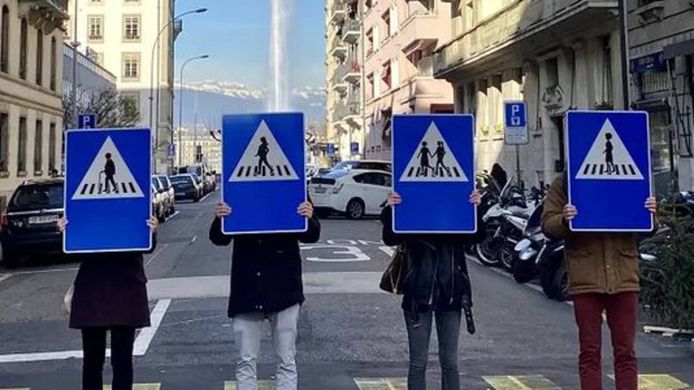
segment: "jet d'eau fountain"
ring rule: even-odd
[[[287,50],[287,44],[289,29],[289,22],[293,0],[270,0],[271,4],[270,66],[270,78],[269,109],[272,111],[285,111],[289,109],[289,85],[288,80],[289,72]]]

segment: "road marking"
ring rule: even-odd
[[[664,374],[648,374],[644,375],[639,375],[639,381],[638,386],[639,390],[677,390],[688,389],[689,385],[670,375]],[[614,375],[609,375],[609,379],[615,380]]]
[[[528,376],[483,376],[484,381],[488,383],[493,389],[500,390],[561,390],[561,388],[548,379],[541,375],[532,375]]]
[[[158,390],[161,388],[161,384],[134,384],[133,386],[133,390]],[[110,390],[112,389],[111,385],[104,385],[103,388],[105,390]]]
[[[10,278],[13,274],[8,273],[6,274],[0,274],[0,283]]]
[[[372,259],[359,248],[355,246],[327,245],[305,245],[300,248],[305,251],[320,249],[331,249],[333,255],[348,255],[353,257],[345,258],[331,258],[309,257],[305,257],[306,261],[317,262],[329,262],[336,263],[369,261]]]
[[[207,194],[200,199],[199,200],[198,202],[202,202],[212,195],[213,192],[211,192]]]
[[[407,380],[404,378],[355,378],[354,380],[357,386],[361,390],[407,390]],[[431,388],[428,385],[427,388]]]
[[[145,267],[149,266],[166,248],[169,244],[162,244],[160,248],[150,257],[145,265]]]
[[[171,301],[169,300],[160,300],[155,306],[151,314],[151,320],[152,326],[144,329],[140,331],[135,341],[133,354],[136,356],[143,356],[145,355],[154,336],[161,323],[165,313]],[[83,359],[83,354],[82,350],[73,350],[69,351],[43,352],[0,355],[0,363],[17,363],[46,361],[63,360],[74,358],[75,359]],[[106,356],[111,357],[111,351],[110,348],[106,350]]]
[[[30,388],[24,387],[22,388],[0,388],[0,390],[30,390]]]
[[[133,352],[135,356],[144,356],[148,349],[154,336],[156,333],[171,302],[171,300],[165,299],[157,302],[150,316],[151,318],[151,326],[141,330],[135,342]]]
[[[387,246],[380,246],[379,249],[390,257],[391,257],[394,255],[395,249],[391,247]]]
[[[76,267],[71,267],[67,268],[61,268],[49,269],[41,270],[25,271],[13,272],[12,275],[32,275],[37,274],[52,273],[63,272],[76,271],[79,269]]]
[[[258,380],[257,383],[257,390],[273,390],[274,388],[274,381],[268,380]],[[237,390],[236,382],[232,381],[227,381],[224,385],[224,390]]]
[[[181,213],[178,210],[174,212],[175,213],[171,215],[165,220],[168,221],[169,221]]]

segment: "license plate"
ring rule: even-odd
[[[327,188],[319,187],[315,188],[314,189],[314,193],[321,194],[325,193],[327,192]]]
[[[29,224],[45,224],[49,223],[58,222],[57,221],[59,217],[56,215],[48,215],[44,216],[35,216],[29,217],[29,221],[28,219]]]

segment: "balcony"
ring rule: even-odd
[[[361,24],[358,20],[350,19],[343,25],[343,38],[344,42],[349,43],[355,43],[359,40],[361,33]]]
[[[617,22],[617,0],[523,0],[510,5],[491,18],[487,19],[464,31],[436,52],[434,70],[436,77],[443,78],[451,78],[462,77],[462,73],[485,62],[492,61],[522,61],[521,57],[528,53],[536,52],[557,45],[557,37],[568,39],[573,36],[580,37],[582,32],[591,26],[597,26]],[[462,24],[461,17],[453,19],[454,27]],[[453,30],[460,31],[460,27]]]
[[[346,17],[347,11],[346,7],[343,0],[335,0],[332,7],[330,11],[331,15],[330,21],[336,24],[342,21]]]
[[[69,19],[69,14],[67,13],[66,6],[67,1],[63,0],[19,0],[19,13],[23,15],[27,15],[27,19],[29,23],[36,28],[43,30],[46,34],[51,33],[58,28],[62,28],[65,20]]]
[[[331,47],[330,54],[335,57],[342,59],[344,59],[347,54],[347,44],[346,46],[342,39],[342,36],[338,34],[333,39],[331,43]]]
[[[359,62],[356,57],[357,57],[357,53],[351,53],[348,57],[345,63],[346,67],[347,67],[347,71],[343,78],[343,81],[348,83],[355,84],[359,82],[361,77],[361,66]]]
[[[358,97],[354,98],[351,97],[348,101],[346,106],[347,108],[347,114],[344,119],[347,124],[354,128],[361,128],[362,124],[361,102],[360,102]],[[356,96],[359,96],[360,91],[355,91]]]
[[[346,91],[349,85],[344,81],[345,76],[349,73],[349,67],[344,64],[340,64],[335,70],[331,81],[331,85],[332,89],[342,93]]]
[[[434,56],[429,56],[421,59],[417,65],[418,72],[417,77],[434,77]]]
[[[663,0],[639,0],[637,9],[635,11],[639,18],[639,24],[644,25],[662,20],[664,15],[665,6]]]
[[[450,24],[446,23],[441,23],[438,19],[438,15],[424,9],[412,12],[402,25],[399,34],[403,52],[407,55],[420,48],[433,46],[441,39],[445,39],[450,29]]]

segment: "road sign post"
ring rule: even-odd
[[[82,114],[78,116],[78,128],[81,129],[94,129],[98,127],[98,118],[96,114],[92,113],[88,114]]]
[[[647,198],[652,195],[651,163],[648,116],[647,112],[585,111],[573,111],[566,114],[566,142],[568,154],[568,188],[569,202],[577,208],[578,214],[569,226],[574,231],[627,232],[652,231],[654,224],[653,216],[645,209],[644,204]]]
[[[233,208],[233,214],[223,219],[223,231],[227,234],[251,234],[305,232],[308,226],[306,218],[299,216],[296,211],[298,206],[307,199],[307,190],[305,176],[305,138],[303,113],[284,113],[280,114],[230,115],[224,117],[222,142],[223,150],[223,172],[222,199]]]
[[[525,101],[511,100],[504,101],[505,125],[505,141],[506,145],[515,145],[516,157],[516,171],[517,181],[520,186],[522,182],[520,162],[520,145],[527,145],[529,142],[529,136],[527,122],[527,107]]]
[[[475,190],[474,121],[472,115],[395,115],[393,121],[392,146],[394,191],[402,195],[403,203],[394,207],[393,230],[402,233],[466,233],[475,232],[477,228],[477,208],[468,202],[469,195]]]
[[[66,175],[64,189],[65,215],[69,222],[66,228],[63,245],[65,253],[136,251],[150,250],[152,243],[152,237],[145,221],[152,215],[151,188],[151,132],[147,129],[102,129],[87,132],[74,130],[68,131],[66,135]]]

